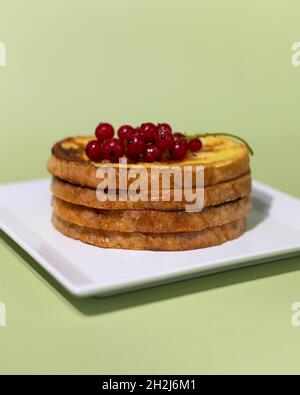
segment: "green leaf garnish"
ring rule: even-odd
[[[236,135],[229,133],[206,133],[202,134],[198,134],[191,136],[187,136],[188,140],[190,140],[194,138],[199,138],[209,136],[226,136],[231,137],[240,141],[245,144],[249,151],[251,155],[254,155],[254,153],[252,149],[248,143],[242,138]]]

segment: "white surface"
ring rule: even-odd
[[[245,235],[236,240],[211,248],[180,252],[167,252],[133,251],[98,248],[67,238],[55,230],[51,225],[50,180],[39,180],[0,186],[0,227],[63,285],[71,293],[79,296],[98,295],[106,295],[198,276],[209,273],[277,259],[282,256],[300,253],[300,200],[254,181],[252,198],[254,209],[248,218],[248,229]]]

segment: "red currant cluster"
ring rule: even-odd
[[[95,133],[97,140],[90,141],[87,145],[86,149],[86,153],[89,159],[96,162],[107,160],[111,162],[118,162],[119,158],[125,155],[130,160],[135,162],[142,160],[149,162],[161,161],[163,155],[172,160],[183,160],[188,151],[196,152],[201,150],[202,146],[201,140],[197,138],[188,141],[186,136],[182,133],[177,132],[173,133],[170,125],[166,123],[155,124],[147,122],[136,128],[129,125],[123,125],[118,130],[118,138],[114,138],[114,129],[112,125],[108,123],[100,123],[96,128]]]

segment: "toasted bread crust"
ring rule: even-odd
[[[118,201],[118,197],[116,201],[98,201],[96,194],[96,190],[88,187],[82,187],[71,184],[58,179],[59,178],[53,178],[52,183],[52,191],[53,195],[67,202],[92,208],[112,210],[123,210],[184,210],[186,203],[190,203],[185,201],[183,193],[183,201],[174,201],[174,190],[170,190],[170,201],[151,201],[149,198],[149,201]],[[220,204],[226,202],[233,201],[248,196],[251,192],[251,175],[249,173],[236,179],[211,186],[207,186],[204,190],[204,207],[207,207]]]
[[[181,162],[167,161],[163,163],[128,163],[127,172],[132,169],[136,170],[143,169],[147,170],[148,174],[148,186],[150,187],[151,179],[150,174],[152,168],[162,166],[170,167],[174,165],[181,167],[188,165],[192,166],[194,176],[196,171],[196,166],[204,166],[204,184],[207,186],[234,179],[243,175],[249,172],[249,151],[245,145],[229,138],[219,136],[215,137],[210,136],[201,138],[203,145],[202,150],[197,154],[189,152],[185,160]],[[117,186],[119,183],[119,164],[101,163],[96,163],[89,160],[85,153],[85,147],[88,141],[92,140],[94,137],[84,137],[68,138],[55,144],[52,150],[52,155],[48,163],[47,167],[50,173],[56,177],[73,184],[95,188],[99,185],[99,180],[96,176],[97,169],[109,166],[116,169]],[[176,187],[174,179],[171,179],[170,189]],[[193,177],[193,186],[196,186],[196,177]]]
[[[62,219],[66,221],[77,225],[91,228],[121,232],[163,233],[196,232],[210,227],[219,226],[243,218],[251,209],[251,204],[249,198],[240,199],[234,202],[227,203],[212,207],[208,207],[200,212],[170,211],[138,210],[99,210],[71,204],[57,198],[53,198],[53,212]]]
[[[206,229],[200,232],[158,234],[144,233],[125,233],[100,230],[84,227],[72,224],[61,219],[54,214],[52,220],[53,224],[58,231],[67,236],[77,240],[80,240],[86,243],[105,248],[118,248],[134,250],[176,251],[190,250],[218,245],[241,236],[245,230],[245,219],[241,219],[224,225]]]

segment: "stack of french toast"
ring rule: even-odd
[[[250,148],[246,143],[236,138],[218,134],[191,136],[180,133],[174,133],[168,124],[157,124],[147,123],[135,128],[125,125],[118,130],[118,138],[110,124],[102,123],[96,128],[96,136],[88,136],[67,138],[55,144],[48,165],[48,170],[52,174],[53,214],[52,221],[55,228],[64,235],[99,247],[144,250],[173,251],[196,249],[218,245],[241,236],[245,231],[245,219],[250,210],[251,177],[249,165]],[[167,170],[174,167],[184,174],[184,168],[193,169],[188,187],[195,193],[199,188],[200,204],[192,209],[186,208],[193,206],[187,200],[185,192],[178,195],[178,188],[186,188],[185,181],[178,183],[173,176],[166,185],[159,179],[159,195],[153,196],[150,183],[154,181],[155,170],[162,168]],[[104,184],[104,176],[108,174],[111,168],[115,177],[111,184]],[[194,169],[199,168],[202,173],[201,184],[197,184]],[[140,173],[139,185],[132,187],[131,180],[138,181],[133,176]],[[142,190],[147,186],[147,192]]]

